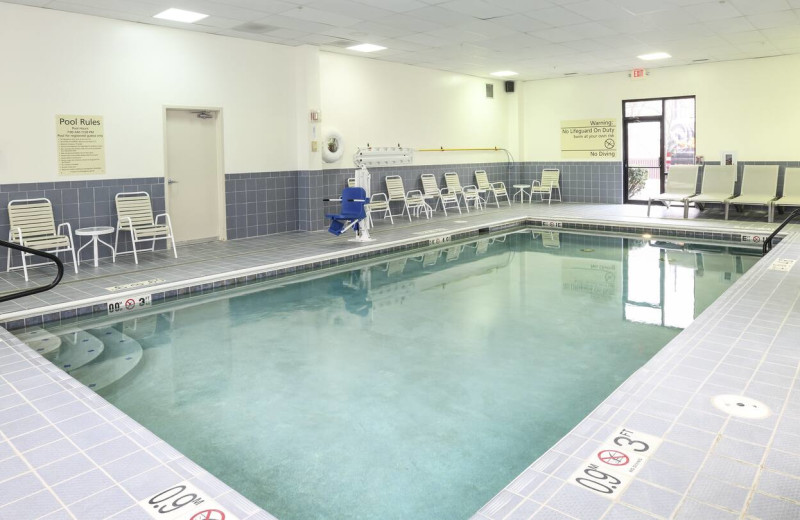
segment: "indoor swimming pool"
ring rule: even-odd
[[[159,304],[125,317],[94,318],[20,335],[29,345],[249,499],[282,520],[316,518],[365,518],[466,519],[574,426],[759,260],[758,251],[717,244],[672,242],[653,239],[579,234],[534,229],[480,238],[358,264]]]

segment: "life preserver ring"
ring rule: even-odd
[[[322,160],[326,163],[333,163],[338,161],[342,158],[344,151],[344,143],[342,135],[338,130],[330,128],[325,130],[323,134],[322,151]]]

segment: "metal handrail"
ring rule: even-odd
[[[765,256],[772,248],[772,241],[779,232],[794,218],[800,215],[800,208],[793,211],[768,237],[764,240],[762,248],[762,252]]]
[[[4,295],[0,295],[0,302],[3,302],[47,291],[55,287],[62,279],[64,271],[64,266],[60,259],[56,256],[50,253],[30,248],[11,242],[0,240],[0,245],[8,248],[38,256],[44,257],[54,262],[57,267],[57,275],[51,283],[45,286],[40,286],[32,289],[28,289]]]

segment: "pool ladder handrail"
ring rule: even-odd
[[[8,294],[0,295],[0,303],[27,296],[47,291],[57,286],[63,277],[64,269],[63,263],[56,255],[3,240],[0,239],[0,245],[22,252],[46,258],[54,262],[57,268],[57,273],[55,278],[50,284],[20,291],[14,292]],[[12,254],[9,250],[7,254]]]
[[[764,240],[762,248],[762,252],[765,256],[772,248],[772,241],[775,237],[789,222],[800,214],[800,207],[791,212],[787,218]]]

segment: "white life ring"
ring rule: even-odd
[[[323,131],[322,154],[322,160],[326,163],[333,163],[338,161],[342,158],[344,151],[344,143],[342,135],[337,129],[330,128]]]

